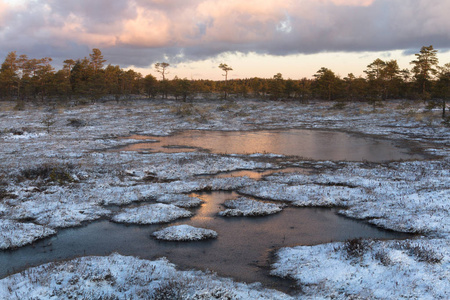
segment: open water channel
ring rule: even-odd
[[[182,269],[191,269],[212,270],[223,276],[247,282],[261,282],[266,286],[288,292],[292,282],[270,276],[270,266],[275,250],[281,247],[300,245],[313,245],[335,241],[343,241],[356,238],[391,239],[405,238],[411,235],[383,230],[363,222],[346,218],[336,214],[336,209],[288,207],[278,214],[262,217],[221,217],[216,214],[223,209],[222,204],[225,200],[239,198],[236,192],[215,191],[191,194],[204,200],[202,207],[191,210],[196,214],[191,218],[178,220],[169,225],[188,224],[194,226],[212,229],[218,232],[218,239],[196,242],[174,242],[158,241],[151,237],[151,233],[168,225],[123,225],[104,220],[89,223],[81,227],[60,230],[57,235],[15,250],[0,251],[0,278],[28,267],[52,261],[64,260],[86,255],[107,255],[113,252],[151,259],[164,256]],[[239,132],[205,131],[185,131],[173,136],[161,137],[134,136],[131,138],[143,140],[113,151],[169,152],[202,151],[232,154],[271,153],[304,157],[317,160],[347,160],[356,161],[365,160],[375,162],[403,159],[423,159],[422,155],[409,153],[408,149],[399,147],[391,141],[360,137],[339,132],[331,132],[308,130],[265,131]],[[250,175],[248,171],[242,175]]]

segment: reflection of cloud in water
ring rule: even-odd
[[[195,130],[182,132],[173,136],[157,137],[147,137],[151,142],[130,144],[114,151],[146,151],[172,153],[177,152],[191,152],[203,149],[220,154],[239,154],[270,153],[303,157],[315,160],[337,160],[360,161],[364,160],[378,162],[390,160],[411,159],[421,159],[420,155],[406,154],[407,150],[396,147],[391,141],[365,138],[341,132],[329,132],[323,131],[290,129],[292,130],[238,131],[203,131]],[[143,140],[145,136],[133,136],[128,139]]]

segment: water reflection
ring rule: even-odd
[[[307,208],[287,208],[280,213],[271,216],[251,218],[240,217],[230,218],[219,217],[217,213],[224,208],[220,205],[226,200],[240,196],[233,192],[214,192],[190,195],[202,198],[205,202],[201,207],[195,210],[195,216],[190,219],[183,219],[170,225],[185,224],[212,229],[218,232],[218,239],[199,242],[166,242],[153,239],[151,233],[167,225],[127,226],[110,222],[106,220],[92,223],[84,227],[61,230],[56,236],[41,241],[32,246],[24,247],[14,251],[0,251],[0,279],[11,272],[20,270],[30,266],[52,261],[63,260],[86,255],[107,255],[113,252],[151,259],[164,256],[181,268],[192,269],[213,270],[220,275],[247,282],[260,282],[269,287],[273,287],[286,292],[290,289],[291,282],[269,276],[271,252],[281,247],[299,245],[312,245],[334,241],[342,241],[360,237],[386,239],[401,238],[409,235],[385,231],[372,226],[336,215],[332,209]]]
[[[238,154],[271,153],[291,156],[299,156],[315,160],[336,160],[361,161],[365,160],[375,162],[405,159],[423,159],[421,155],[408,153],[407,149],[402,149],[390,141],[361,137],[341,132],[330,132],[324,131],[291,129],[286,130],[244,131],[202,131],[198,130],[186,131],[171,136],[159,137],[131,136],[138,140],[151,139],[151,142],[134,143],[113,151],[129,151],[172,152],[189,152],[203,149],[220,154]]]

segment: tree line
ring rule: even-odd
[[[223,63],[218,66],[224,73],[224,80],[190,80],[176,76],[172,79],[167,78],[170,63],[161,62],[154,65],[156,71],[162,76],[158,79],[152,75],[145,76],[133,70],[125,70],[116,65],[107,64],[99,49],[93,49],[89,57],[75,60],[69,59],[65,60],[62,69],[57,70],[51,65],[52,59],[48,57],[39,59],[29,58],[25,55],[18,55],[15,51],[8,53],[0,69],[0,99],[36,100],[84,98],[92,100],[106,98],[119,100],[134,95],[138,95],[152,98],[156,97],[180,99],[186,101],[193,95],[204,94],[221,94],[225,99],[228,95],[238,97],[258,97],[276,100],[284,99],[301,100],[318,99],[344,101],[380,101],[390,99],[438,99],[442,100],[445,115],[445,100],[450,96],[450,63],[440,66],[437,55],[437,50],[431,45],[422,47],[419,53],[415,54],[415,60],[411,61],[412,69],[400,69],[396,60],[383,60],[378,58],[368,65],[364,71],[365,75],[357,77],[351,73],[342,78],[326,67],[319,69],[312,78],[292,79],[284,79],[281,73],[277,73],[271,78],[228,79],[228,73],[234,69]]]

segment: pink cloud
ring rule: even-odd
[[[52,51],[62,55],[76,55],[80,51],[95,47],[114,54],[122,63],[140,66],[162,57],[191,60],[202,60],[225,52],[264,53],[279,55],[298,53],[314,53],[328,51],[373,51],[417,48],[423,45],[432,44],[436,47],[450,47],[448,30],[450,22],[445,13],[450,10],[450,1],[443,1],[431,6],[427,0],[185,0],[63,0],[23,0],[20,5],[11,5],[4,0],[0,0],[0,53],[6,53],[13,50],[45,53],[40,56],[52,56]]]
[[[170,31],[171,21],[166,14],[159,11],[154,11],[141,8],[137,8],[137,18],[125,20],[123,24],[122,32],[118,34],[117,42],[129,45],[135,45],[141,47],[161,47],[170,43],[171,37]]]
[[[329,0],[336,5],[349,6],[368,6],[372,5],[375,1],[376,0]]]

